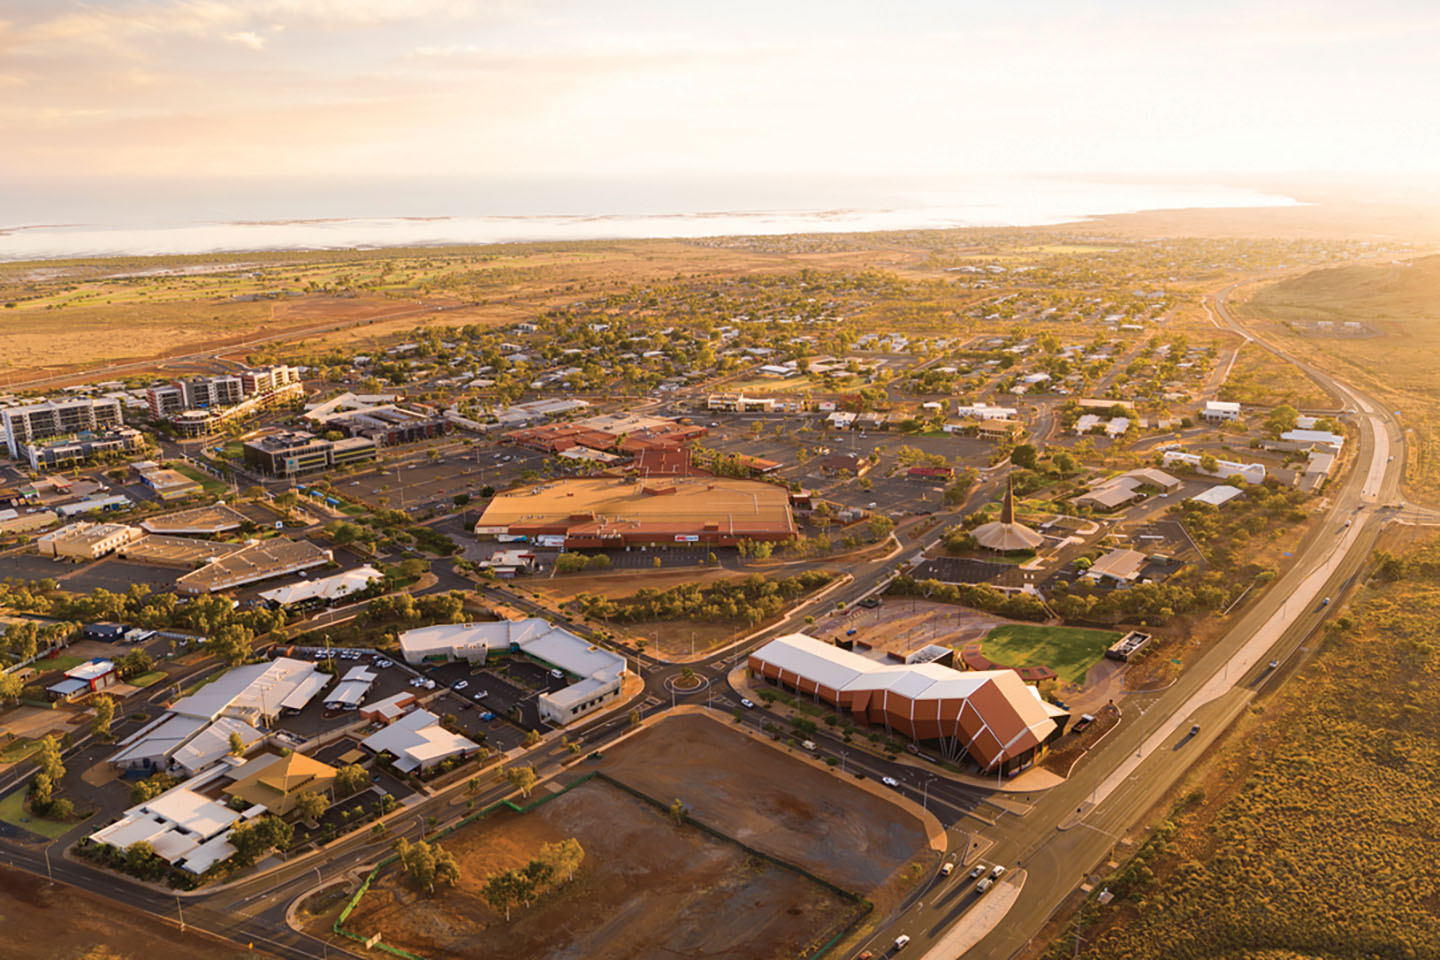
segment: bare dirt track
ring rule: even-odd
[[[356,933],[382,932],[386,942],[430,958],[564,958],[568,960],[622,960],[681,957],[726,960],[775,960],[810,954],[861,907],[801,875],[768,862],[692,826],[676,827],[661,810],[601,780],[591,780],[525,814],[500,811],[452,835],[441,844],[456,855],[463,879],[458,887],[426,897],[409,890],[391,871],[376,883],[346,923]],[[487,875],[522,865],[537,854],[541,844],[574,836],[587,853],[576,879],[549,892],[530,907],[515,906],[510,923],[480,896]]]
[[[887,799],[733,729],[731,725],[703,716],[675,716],[605,752],[601,770],[656,799],[681,798],[696,820],[782,860],[796,864],[838,886],[873,900],[882,913],[906,889],[905,866],[917,857],[930,854],[922,822]]]
[[[167,960],[226,960],[230,958],[258,958],[270,955],[203,935],[179,933],[175,927],[101,897],[61,884],[51,885],[44,879],[0,866],[0,960],[68,960],[91,957],[107,960],[138,960],[155,956],[160,947]]]

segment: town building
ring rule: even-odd
[[[273,607],[286,608],[317,604],[329,604],[364,592],[371,584],[383,581],[384,575],[373,566],[366,565],[322,578],[308,579],[260,593],[260,597]]]
[[[284,711],[299,711],[327,685],[331,676],[316,669],[314,663],[283,657],[267,662],[235,667],[194,693],[176,700],[163,714],[119,742],[120,749],[108,760],[122,771],[143,775],[162,770],[181,771],[191,776],[230,753],[230,734],[237,734],[246,749],[267,736],[262,730]]]
[[[802,696],[822,702],[895,735],[934,745],[946,759],[956,762],[967,759],[985,772],[1013,774],[1034,762],[1047,744],[1062,735],[1069,712],[1044,701],[1035,688],[1027,686],[1012,670],[962,671],[933,662],[901,664],[874,660],[802,634],[790,634],[771,641],[749,655],[746,666],[750,677],[773,682]]]
[[[570,632],[538,617],[521,620],[437,625],[403,632],[399,638],[403,657],[410,665],[462,659],[472,663],[484,663],[491,652],[520,652],[574,678],[568,687],[538,696],[537,705],[542,719],[559,726],[583,716],[619,698],[627,668],[625,657],[596,646]]]
[[[1110,551],[1095,561],[1084,575],[1091,580],[1107,579],[1122,583],[1132,582],[1139,578],[1141,572],[1149,561],[1148,557],[1142,552],[1126,548],[1117,548]]]
[[[636,546],[733,545],[742,540],[787,541],[798,535],[786,488],[758,481],[708,476],[680,476],[627,479],[610,477],[566,479],[500,493],[492,499],[473,528],[477,536],[575,548],[617,549]]]
[[[0,409],[0,423],[4,426],[9,453],[12,459],[25,459],[21,448],[42,439],[88,433],[93,434],[109,428],[122,426],[124,422],[121,406],[118,400],[111,398],[80,399],[49,403],[37,403]]]
[[[20,458],[28,463],[32,471],[57,470],[101,457],[122,455],[143,450],[146,446],[145,436],[134,428],[123,426],[110,426],[76,434],[33,440],[19,444]]]
[[[246,809],[258,805],[277,816],[285,816],[292,812],[300,798],[307,794],[317,794],[329,800],[333,797],[333,787],[337,772],[335,768],[321,761],[291,751],[288,755],[263,754],[250,758],[237,772],[243,775],[222,789],[225,795],[243,802]]]
[[[217,557],[198,569],[177,579],[176,588],[178,592],[190,595],[203,595],[312,569],[334,561],[332,551],[318,547],[308,540],[293,540],[278,537],[274,539],[255,541],[236,551]]]
[[[37,537],[35,546],[42,556],[89,560],[97,559],[108,554],[139,536],[141,531],[128,525],[79,521]]]
[[[401,773],[426,772],[450,757],[466,757],[480,749],[479,745],[459,734],[445,730],[439,723],[439,718],[428,710],[415,709],[362,740],[361,747],[376,755],[387,754],[395,758],[394,765]]]
[[[378,453],[375,441],[367,437],[352,437],[332,442],[305,431],[289,431],[267,434],[246,442],[243,446],[243,459],[247,466],[266,475],[277,477],[294,477],[375,459]]]
[[[1206,469],[1202,455],[1172,449],[1164,452],[1162,458],[1163,465],[1169,467],[1178,464],[1189,466],[1199,473],[1224,479],[1238,477],[1247,483],[1256,484],[1263,483],[1267,475],[1265,464],[1257,463],[1246,464],[1233,461],[1216,459],[1214,469]]]
[[[1200,416],[1205,420],[1213,422],[1230,421],[1238,421],[1241,417],[1241,404],[1237,402],[1213,401],[1206,401],[1200,412]]]
[[[106,689],[119,681],[115,663],[111,660],[104,658],[93,658],[64,671],[64,679],[48,687],[47,691],[53,700],[72,701]]]
[[[150,517],[140,521],[140,527],[148,533],[176,535],[214,535],[237,530],[249,520],[244,514],[222,503],[217,503]]]
[[[999,552],[1007,552],[1038,549],[1044,542],[1044,536],[1015,519],[1013,484],[1008,481],[999,519],[979,526],[971,534],[977,544],[982,548]]]

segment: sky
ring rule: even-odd
[[[1142,174],[1173,176],[1218,172],[1439,173],[1440,6],[1432,2],[1219,0],[1155,2],[748,0],[248,0],[0,0],[0,180],[55,183],[96,178],[504,177],[777,175]]]

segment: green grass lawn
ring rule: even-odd
[[[186,464],[178,462],[172,462],[167,465],[183,475],[201,484],[206,494],[223,494],[228,490],[227,486],[213,477]]]
[[[86,662],[88,658],[79,656],[63,655],[44,659],[35,662],[31,665],[41,673],[57,670],[67,670],[82,663]]]
[[[32,816],[23,807],[25,792],[23,788],[14,791],[0,800],[0,821],[14,825],[25,830],[50,839],[56,839],[73,829],[81,821],[61,822],[48,820]]]
[[[994,628],[982,641],[981,652],[994,662],[1015,667],[1041,665],[1051,667],[1063,681],[1081,685],[1090,667],[1101,658],[1108,647],[1122,636],[1119,632],[1083,628],[1016,625],[1006,625]]]
[[[31,755],[39,749],[39,741],[21,737],[9,742],[0,753],[0,763],[16,763]]]
[[[154,670],[134,677],[128,682],[137,687],[147,687],[163,680],[166,679],[167,674],[162,671]]]

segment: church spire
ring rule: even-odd
[[[1004,524],[1013,524],[1015,521],[1014,498],[1013,493],[1013,479],[1007,474],[1007,486],[1001,509],[1000,522]]]

